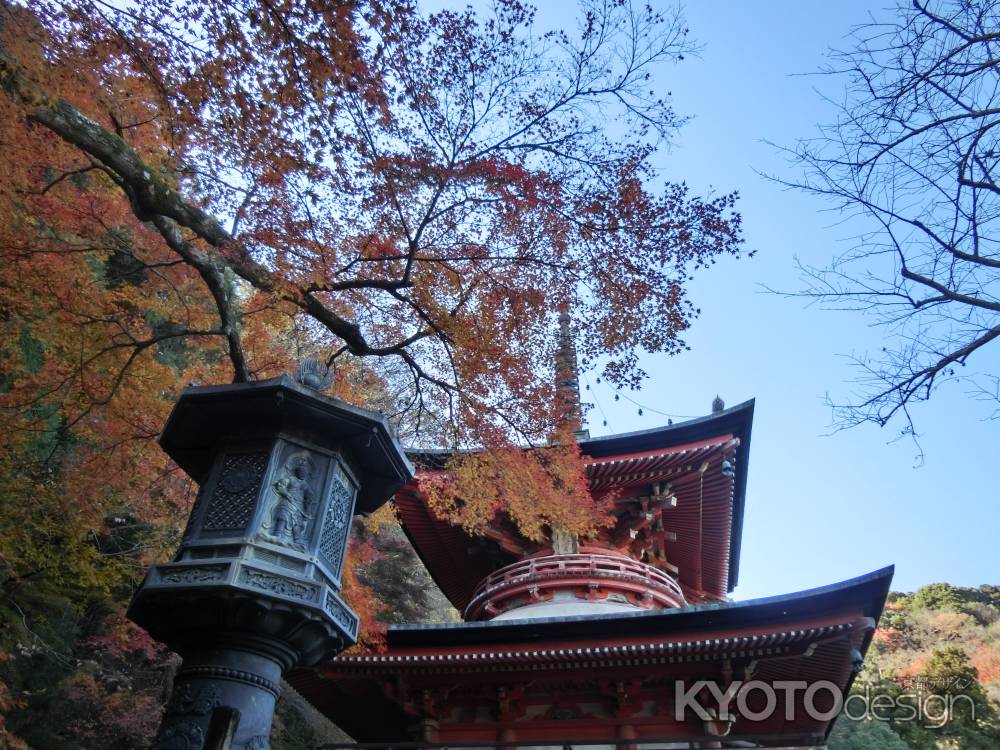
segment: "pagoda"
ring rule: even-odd
[[[313,669],[294,672],[289,679],[296,689],[365,748],[416,741],[418,747],[503,747],[706,748],[822,746],[869,645],[889,589],[891,567],[823,588],[737,603],[728,598],[738,580],[754,401],[726,409],[718,398],[709,416],[609,438],[577,433],[592,495],[612,504],[614,523],[582,541],[556,529],[541,543],[526,539],[502,513],[476,538],[432,512],[421,493],[421,477],[444,469],[449,451],[415,451],[409,455],[420,471],[394,498],[403,528],[431,575],[464,620],[458,623],[390,626],[384,653],[340,656]],[[570,419],[580,415],[575,356],[564,315],[556,370]]]

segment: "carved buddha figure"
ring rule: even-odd
[[[303,451],[294,453],[287,458],[276,481],[272,485],[274,498],[271,508],[269,521],[265,526],[271,539],[292,546],[302,546],[305,541],[312,516],[315,499],[312,485],[315,468],[313,460],[309,454]]]

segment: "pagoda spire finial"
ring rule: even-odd
[[[558,320],[559,326],[556,355],[556,384],[559,398],[564,410],[561,417],[564,422],[571,422],[577,426],[574,436],[578,440],[590,438],[589,431],[583,428],[583,413],[580,394],[577,352],[570,329],[571,317],[567,308],[563,307],[560,311]]]

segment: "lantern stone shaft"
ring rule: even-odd
[[[294,667],[310,666],[329,658],[356,641],[360,621],[339,596],[352,515],[375,510],[413,476],[413,469],[382,416],[323,396],[287,377],[254,383],[185,388],[159,440],[162,447],[201,487],[175,560],[152,566],[130,604],[129,617],[184,658],[153,749],[157,750],[266,750],[282,673]]]

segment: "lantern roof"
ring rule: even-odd
[[[414,476],[414,469],[383,415],[324,395],[284,376],[256,382],[213,386],[190,385],[184,388],[161,434],[160,446],[187,474],[200,483],[204,480],[218,451],[226,441],[262,438],[290,432],[324,449],[344,453],[362,478],[356,505],[358,512],[370,513]]]

